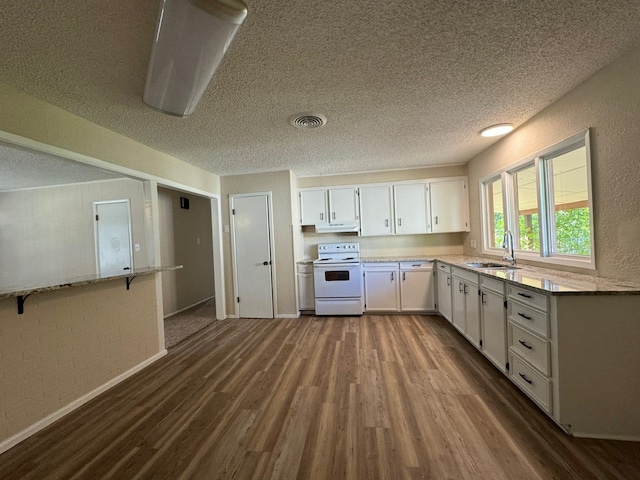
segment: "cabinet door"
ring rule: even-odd
[[[382,269],[378,270],[365,270],[364,280],[365,294],[365,311],[398,311],[398,299],[399,295],[398,288],[398,269]]]
[[[297,273],[298,282],[299,304],[299,310],[313,310],[315,306],[314,282],[313,273]]]
[[[428,215],[428,191],[426,182],[418,184],[394,185],[395,221],[395,230],[397,234],[406,234],[427,233],[429,232],[427,219]]]
[[[452,294],[452,315],[451,322],[461,333],[466,334],[466,309],[465,286],[465,281],[458,277],[452,275],[452,284],[451,288]]]
[[[391,186],[373,186],[371,187],[360,187],[360,194],[361,235],[366,236],[385,235],[389,235],[393,234],[392,198],[391,190]]]
[[[409,270],[400,272],[401,278],[400,289],[401,307],[401,311],[431,311],[435,310],[434,299],[433,270]]]
[[[481,331],[480,312],[480,304],[478,292],[478,286],[475,284],[467,282],[466,284],[465,304],[466,318],[466,332],[465,334],[469,341],[478,348],[480,348]]]
[[[335,222],[339,223],[346,222],[358,222],[358,211],[357,190],[353,188],[340,188],[338,189],[330,189],[328,192],[330,212],[329,210],[329,222]]]
[[[482,289],[481,295],[482,335],[482,351],[501,371],[506,372],[507,353],[506,338],[506,318],[504,304],[504,296]]]
[[[437,276],[438,306],[438,310],[441,315],[449,321],[451,322],[452,318],[452,305],[451,274],[444,272],[438,271]]]
[[[328,222],[327,207],[327,191],[323,189],[324,190],[307,190],[299,192],[300,196],[300,203],[301,225],[315,225],[319,223],[323,223]]]
[[[430,193],[431,217],[431,232],[435,233],[442,232],[450,232],[469,231],[469,205],[467,185],[466,180],[453,180],[451,181],[434,182],[429,185]]]

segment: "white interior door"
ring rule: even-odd
[[[98,274],[104,277],[119,275],[133,268],[132,253],[131,224],[129,199],[109,202],[94,202],[97,262]]]
[[[270,216],[269,196],[265,193],[247,196],[231,196],[234,252],[234,257],[238,313],[240,318],[273,318],[273,303],[271,251]]]

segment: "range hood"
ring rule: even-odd
[[[359,232],[359,224],[356,222],[346,222],[344,223],[324,223],[316,224],[315,227],[316,233],[355,233]]]

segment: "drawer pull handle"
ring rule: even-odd
[[[518,311],[518,315],[525,319],[529,320],[533,319],[531,317],[519,312]]]
[[[524,293],[518,292],[517,293],[518,295],[529,299],[533,297],[532,296]]]
[[[526,348],[530,350],[532,349],[532,346],[521,340],[519,340],[519,343]]]
[[[531,384],[533,383],[532,380],[528,379],[525,374],[519,373],[519,375],[523,380],[529,384]]]

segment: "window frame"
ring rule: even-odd
[[[596,269],[592,173],[591,166],[590,129],[587,129],[523,159],[508,165],[504,168],[480,179],[479,188],[481,210],[482,254],[503,256],[504,249],[491,247],[491,238],[495,233],[489,229],[491,222],[488,221],[489,211],[488,186],[498,179],[502,181],[503,204],[505,229],[514,233],[514,244],[520,247],[518,209],[513,175],[524,169],[534,167],[536,174],[536,186],[539,214],[540,242],[540,252],[534,252],[516,249],[516,258],[531,261],[594,270]],[[553,252],[556,246],[555,229],[555,208],[553,196],[553,185],[552,170],[549,166],[553,159],[581,147],[585,146],[590,237],[590,255],[572,255]]]

